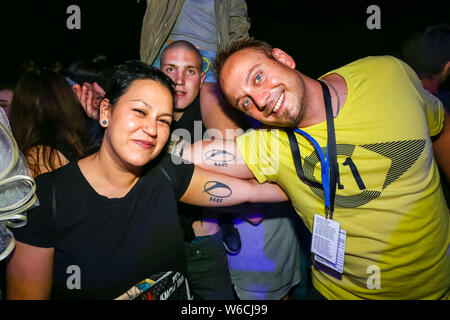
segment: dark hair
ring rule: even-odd
[[[269,58],[273,59],[272,51],[273,47],[265,41],[257,40],[251,37],[236,41],[224,49],[218,52],[214,61],[213,68],[216,74],[217,79],[220,85],[220,75],[223,67],[228,58],[233,54],[239,51],[247,48],[251,48],[255,50],[259,51],[265,54]]]
[[[20,149],[26,156],[31,148],[40,145],[50,146],[50,153],[44,148],[44,166],[51,170],[55,169],[53,164],[57,150],[57,146],[62,144],[72,148],[71,152],[81,156],[85,154],[88,142],[86,117],[82,108],[64,77],[60,74],[52,70],[35,68],[25,72],[18,81],[14,89],[10,118],[11,128]],[[36,168],[30,168],[33,170],[39,167],[39,153],[35,160]]]
[[[98,56],[91,60],[79,60],[74,62],[64,71],[65,75],[75,82],[82,86],[84,82],[92,83],[96,82],[103,88],[111,75],[112,70],[112,66],[108,62],[105,56]]]
[[[106,93],[106,98],[108,98],[113,107],[122,96],[127,92],[132,83],[136,80],[152,80],[158,82],[168,89],[172,97],[174,103],[175,101],[176,95],[173,81],[168,76],[158,69],[140,61],[132,60],[134,61],[128,61],[124,64],[119,65],[114,68],[112,75],[105,89]]]
[[[450,25],[443,23],[430,26],[420,33],[405,42],[402,47],[402,59],[413,68],[420,77],[425,77],[433,75],[438,75],[442,70],[445,65],[450,59]]]

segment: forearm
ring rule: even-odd
[[[172,145],[169,149],[169,152],[173,155],[181,158],[194,164],[199,167],[215,172],[243,179],[247,179],[254,178],[241,155],[236,142],[233,140],[223,140],[215,139],[212,141],[203,140],[192,144],[187,143],[186,140],[179,140],[176,142],[171,141]]]
[[[233,206],[241,203],[250,202],[279,202],[287,200],[287,197],[278,185],[268,183],[260,184],[255,179],[244,180],[212,172],[196,166],[190,183],[185,193],[180,200],[183,202],[195,205],[212,207],[225,206]]]

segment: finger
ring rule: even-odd
[[[97,95],[98,96],[102,98],[104,97],[106,93],[105,92],[101,86],[96,82],[93,83],[93,88],[95,92]]]

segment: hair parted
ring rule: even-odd
[[[240,40],[234,42],[226,48],[218,52],[214,61],[213,68],[216,74],[216,77],[220,85],[220,75],[223,67],[228,58],[233,54],[244,49],[250,48],[261,52],[265,54],[269,58],[273,59],[272,51],[274,47],[268,43],[264,41],[255,39],[251,37]]]

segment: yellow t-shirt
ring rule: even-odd
[[[387,56],[363,58],[331,72],[339,74],[345,79],[348,92],[346,102],[335,121],[335,128],[341,189],[336,190],[334,218],[347,233],[343,276],[341,281],[313,267],[313,284],[320,293],[329,299],[448,299],[450,294],[450,259],[446,252],[449,244],[449,216],[440,185],[438,169],[433,157],[430,137],[439,133],[443,127],[443,107],[441,102],[423,89],[420,81],[412,69],[400,60]],[[286,191],[296,210],[312,232],[314,214],[324,215],[323,189],[308,186],[299,179],[295,169],[288,138],[285,129],[271,131],[260,129],[250,131],[236,140],[247,164],[259,182],[269,181],[277,183]],[[305,176],[311,180],[321,182],[321,163],[311,143],[302,136],[296,134]],[[302,129],[316,139],[324,151],[327,143],[327,127],[325,121]]]

